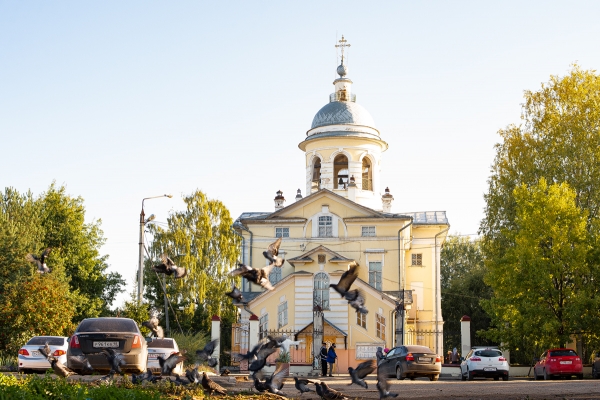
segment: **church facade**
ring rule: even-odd
[[[402,344],[424,344],[442,356],[443,330],[440,287],[440,252],[450,226],[444,211],[393,213],[393,195],[381,180],[381,157],[388,148],[368,111],[356,102],[342,52],[342,64],[336,69],[339,77],[333,82],[335,89],[326,105],[317,112],[303,141],[298,146],[305,154],[306,181],[304,197],[299,188],[295,200],[287,204],[282,192],[276,192],[273,211],[242,213],[233,226],[243,238],[242,262],[259,269],[268,264],[262,253],[270,243],[281,237],[280,256],[287,260],[281,268],[274,268],[269,278],[275,289],[269,292],[243,279],[241,286],[245,301],[239,304],[241,325],[258,318],[258,333],[261,338],[275,331],[293,333],[293,339],[302,341],[295,351],[306,355],[293,361],[312,364],[322,342],[336,343],[340,370],[356,365],[364,359],[373,357],[377,346],[390,348]],[[328,285],[337,283],[352,260],[360,265],[358,277],[351,288],[359,288],[365,295],[367,314],[358,313]]]

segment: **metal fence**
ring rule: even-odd
[[[436,335],[440,334],[442,333],[432,330],[415,330],[410,328],[406,330],[404,338],[404,345],[420,345],[428,347],[435,351],[436,345]]]
[[[290,359],[289,363],[298,364],[310,364],[312,360],[311,352],[311,345],[302,340],[298,345],[290,345],[289,349]],[[278,329],[280,330],[268,330],[267,332],[268,336],[277,337],[285,336],[292,341],[298,341],[297,338],[298,331],[292,330]],[[284,350],[281,348],[267,359],[267,362],[274,363],[279,357]]]

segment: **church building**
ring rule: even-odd
[[[388,147],[369,112],[357,102],[344,58],[344,48],[348,46],[343,37],[338,46],[342,51],[341,64],[337,68],[338,78],[333,81],[334,93],[329,95],[329,102],[317,112],[310,127],[298,146],[305,156],[306,177],[303,196],[300,188],[293,201],[287,201],[279,190],[274,199],[274,209],[264,212],[243,212],[233,226],[243,238],[242,263],[261,269],[269,263],[261,253],[277,238],[282,238],[279,256],[286,260],[282,268],[273,268],[269,278],[275,290],[268,291],[243,279],[241,285],[244,301],[238,304],[241,319],[234,329],[234,347],[247,348],[247,323],[258,320],[258,337],[262,338],[269,334],[285,333],[301,343],[293,350],[291,363],[315,365],[314,355],[318,353],[322,341],[336,344],[340,372],[365,360],[373,357],[378,346],[391,348],[403,344],[420,344],[428,346],[439,355],[443,354],[443,319],[441,313],[440,272],[440,252],[450,226],[444,211],[394,212],[394,190],[408,195],[401,182],[381,182],[381,160]],[[353,260],[359,264],[359,274],[352,287],[360,289],[365,295],[367,314],[358,313],[329,284],[336,284]]]

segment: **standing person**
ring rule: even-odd
[[[456,347],[454,347],[452,352],[451,355],[451,363],[454,364],[459,364],[460,358],[458,357],[460,357]]]
[[[322,371],[322,376],[326,376],[327,372],[327,347],[326,342],[322,342],[322,346],[320,350],[321,367]]]
[[[332,344],[329,349],[326,360],[329,365],[329,377],[332,377],[333,368],[334,364],[336,361],[337,355],[335,351],[336,345]]]

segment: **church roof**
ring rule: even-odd
[[[370,127],[375,129],[375,122],[371,115],[363,106],[351,101],[334,101],[329,103],[320,109],[315,116],[310,129],[329,125],[348,124]]]

